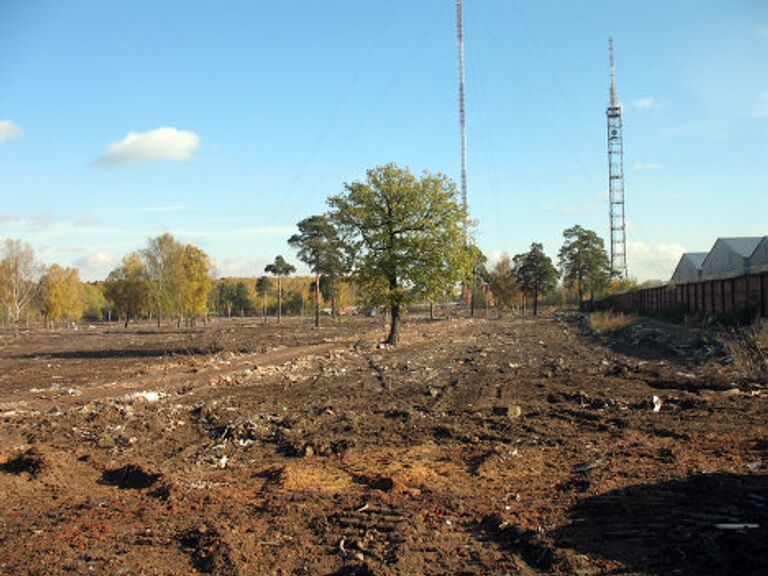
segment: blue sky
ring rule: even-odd
[[[21,238],[32,245],[43,262],[78,266],[84,279],[102,279],[126,252],[143,247],[147,238],[166,231],[209,252],[220,275],[256,275],[279,252],[296,261],[286,241],[299,219],[324,210],[327,196],[341,191],[344,182],[363,178],[366,168],[392,161],[411,168],[460,176],[454,0],[381,0],[206,2],[0,0],[0,238]],[[619,97],[624,107],[626,183],[630,274],[641,279],[669,277],[680,252],[707,250],[718,236],[768,234],[768,3],[761,0],[597,1],[465,0],[470,209],[478,224],[477,243],[490,256],[520,252],[537,240],[555,257],[565,228],[577,223],[607,235],[605,109],[608,93],[607,38],[615,37]]]

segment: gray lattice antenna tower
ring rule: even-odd
[[[467,192],[467,148],[466,125],[465,98],[465,81],[464,58],[463,12],[462,0],[457,0],[457,27],[458,49],[459,77],[459,107],[460,121],[461,143],[461,183],[462,205],[466,211],[468,207]]]
[[[615,75],[614,50],[613,39],[609,37],[610,83],[610,101],[606,110],[609,176],[610,251],[611,268],[614,272],[622,277],[627,277],[626,248],[625,202],[623,166],[623,138],[621,106],[618,100]]]

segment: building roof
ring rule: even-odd
[[[689,278],[680,268],[686,262],[695,267],[699,274],[699,278],[703,280],[710,280],[722,278],[727,278],[756,271],[765,267],[758,253],[759,249],[768,239],[768,235],[740,237],[722,237],[717,239],[708,253],[700,252],[683,253],[672,277],[673,281],[685,281]],[[752,256],[758,259],[753,263]]]
[[[717,240],[724,243],[733,251],[744,257],[750,257],[765,236],[756,236],[754,237],[743,237],[721,238]]]
[[[700,269],[705,259],[709,252],[692,252],[688,253],[684,253],[680,259],[686,258],[690,260],[694,265],[695,267]]]

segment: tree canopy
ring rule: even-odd
[[[393,163],[367,170],[365,180],[345,184],[345,192],[329,199],[331,221],[338,227],[352,261],[355,276],[371,301],[386,304],[391,311],[391,325],[387,342],[394,344],[398,342],[401,308],[411,299],[433,293],[439,285],[444,290],[452,284],[471,277],[471,260],[465,246],[466,213],[457,201],[456,185],[444,175],[425,173],[419,178]]]
[[[489,277],[490,286],[500,313],[505,309],[511,308],[520,294],[520,289],[518,284],[516,272],[508,254],[503,253],[498,261],[490,272]]]
[[[14,325],[17,331],[21,314],[37,293],[39,280],[42,269],[41,265],[36,261],[33,249],[29,245],[18,240],[6,239],[3,246],[2,257],[0,261],[0,297],[6,316],[14,321]]]
[[[604,242],[595,232],[576,225],[565,230],[563,234],[565,241],[559,252],[559,263],[565,285],[570,287],[576,286],[580,304],[583,303],[585,290],[589,290],[591,302],[593,301],[595,293],[605,288],[608,284],[611,277],[611,271],[609,259],[604,247]]]
[[[533,298],[534,305],[533,310],[534,315],[538,315],[538,305],[539,297],[553,290],[557,282],[558,273],[551,260],[544,252],[542,243],[532,243],[528,252],[516,255],[513,260],[515,266],[518,283],[522,291]]]
[[[72,268],[64,268],[57,264],[52,264],[41,280],[41,306],[44,316],[51,321],[61,321],[76,322],[82,317],[84,305],[83,290],[78,271]]]
[[[314,284],[315,300],[315,326],[319,326],[320,314],[320,298],[321,288],[320,279],[321,275],[332,281],[343,273],[344,263],[344,255],[337,231],[330,220],[325,215],[315,215],[298,222],[299,233],[291,236],[288,241],[289,245],[298,250],[298,256],[310,269],[316,276]]]
[[[105,297],[111,302],[118,314],[124,316],[126,327],[130,319],[145,315],[149,311],[150,303],[150,294],[147,270],[139,252],[132,252],[124,257],[120,265],[110,272],[105,282],[104,289]]]

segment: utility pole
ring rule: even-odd
[[[462,205],[465,211],[468,209],[467,188],[467,147],[466,124],[465,95],[465,77],[464,54],[463,12],[462,0],[457,0],[457,28],[458,50],[459,78],[459,104],[460,126],[461,148],[461,185]]]
[[[610,231],[610,262],[612,271],[621,277],[626,278],[628,274],[626,259],[626,237],[623,162],[623,145],[622,112],[621,106],[618,100],[615,73],[614,51],[613,38],[609,38],[610,86],[610,101],[606,110],[609,178],[609,209]]]

